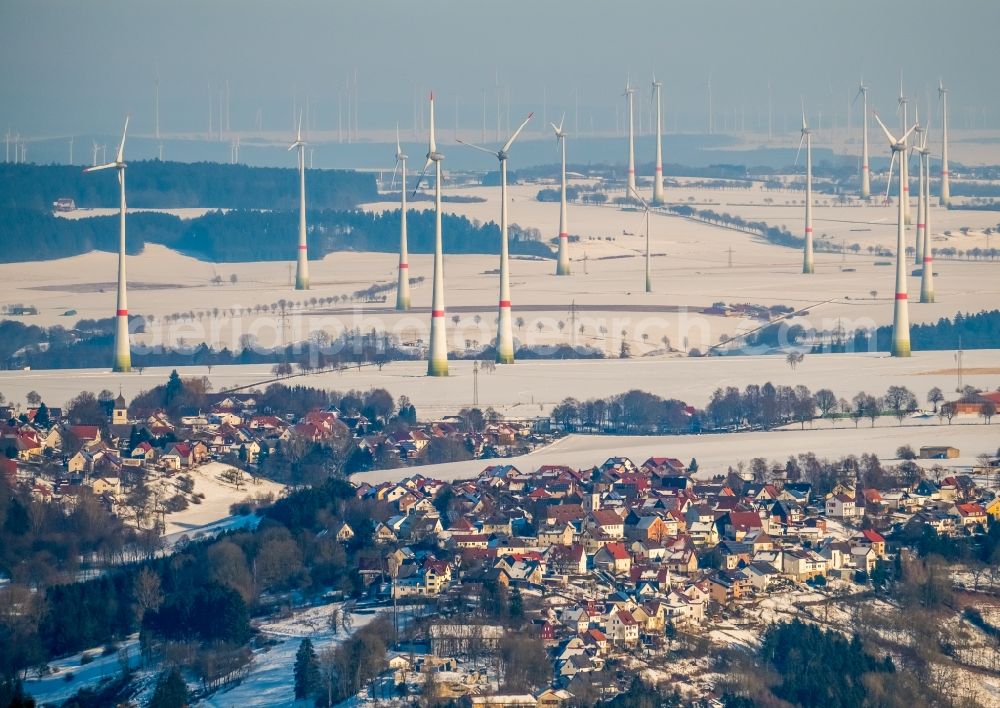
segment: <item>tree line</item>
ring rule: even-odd
[[[133,208],[199,208],[297,210],[299,199],[299,183],[295,168],[274,168],[204,162],[190,163],[149,161],[129,162],[126,178],[128,205]],[[20,209],[50,213],[54,200],[71,197],[79,208],[119,207],[119,188],[116,180],[107,175],[84,175],[78,166],[18,164],[5,163],[0,166],[0,209]],[[340,170],[309,170],[307,176],[307,198],[313,207],[323,209],[347,209],[377,199],[375,174]]]
[[[141,254],[147,243],[157,243],[200,259],[216,262],[291,261],[298,239],[298,210],[264,210],[240,207],[227,211],[215,210],[190,220],[159,212],[135,212],[128,215],[126,252],[131,255]],[[63,258],[95,250],[117,252],[120,227],[117,215],[72,219],[59,218],[46,211],[21,207],[0,207],[0,222],[5,226],[0,238],[0,262],[19,262]],[[345,250],[387,252],[398,251],[400,210],[377,213],[349,210],[313,208],[308,213],[309,259],[318,260],[333,252]],[[475,253],[500,254],[499,227],[492,221],[484,224],[453,214],[442,215],[443,250],[447,253]],[[409,210],[408,214],[409,248],[412,253],[433,253],[434,244],[434,212],[430,210]],[[533,230],[512,227],[510,231],[510,253],[550,258],[552,253]]]
[[[987,349],[1000,347],[1000,310],[984,310],[977,313],[957,313],[954,318],[940,318],[937,322],[911,325],[910,330],[911,348],[915,351],[966,349]],[[813,352],[828,351],[836,352],[849,351],[891,351],[892,329],[891,324],[874,329],[874,348],[872,330],[859,329],[849,335],[845,341],[816,344]]]

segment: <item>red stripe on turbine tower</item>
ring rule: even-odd
[[[907,300],[909,296],[905,293],[896,293],[895,298],[897,300]]]
[[[811,233],[813,232],[813,228],[811,227],[806,227],[805,232],[807,233]]]
[[[499,302],[499,306],[503,308],[503,307],[510,308],[511,306],[511,301],[509,300],[500,300]]]
[[[443,310],[432,310],[432,317],[436,318],[441,317],[442,319],[445,315],[445,311]]]
[[[408,263],[402,263],[398,265],[399,269],[408,269]]]
[[[129,314],[128,313],[127,309],[119,309],[121,310],[117,310],[117,316],[126,316]]]

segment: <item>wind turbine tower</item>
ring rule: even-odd
[[[855,101],[857,100],[857,96],[861,96],[863,106],[862,135],[861,176],[861,186],[860,195],[862,199],[868,200],[870,196],[869,146],[868,139],[868,106],[867,95],[869,88],[864,84],[863,78],[859,86],[858,92],[855,96]]]
[[[660,205],[664,203],[662,154],[662,121],[661,98],[661,91],[663,83],[654,78],[652,84],[653,91],[655,95],[656,105],[656,126],[655,130],[656,134],[656,157],[653,190],[653,205]]]
[[[435,139],[434,120],[434,99],[432,91],[430,97],[430,117],[428,150],[424,167],[414,189],[414,195],[429,167],[433,164],[435,169],[435,245],[433,275],[433,287],[428,372],[428,376],[448,376],[448,370],[444,292],[441,220],[442,209],[441,202],[441,162],[444,158],[443,154],[437,151]]]
[[[920,150],[923,143],[926,130],[919,122],[919,108],[915,109],[914,144],[912,151],[918,154],[918,194],[915,251],[915,264],[919,267],[922,263],[925,238],[925,225],[923,220],[924,210],[924,186],[923,159]]]
[[[624,94],[627,100],[628,124],[628,157],[627,186],[626,191],[629,196],[636,194],[635,160],[634,151],[634,130],[633,107],[633,97],[635,90],[627,79],[626,88]]]
[[[920,298],[920,303],[931,303],[935,302],[933,278],[933,253],[931,245],[929,218],[930,188],[930,151],[927,146],[927,141],[930,131],[929,126],[923,132],[918,150],[918,165],[921,176],[920,183],[921,193],[918,202],[918,229],[922,221],[923,231],[923,238],[921,244],[922,268]]]
[[[560,203],[559,246],[556,275],[570,275],[570,262],[568,250],[567,190],[566,165],[566,134],[563,129],[565,115],[564,113],[559,126],[550,123],[555,133],[555,137],[561,148],[561,182]]]
[[[891,352],[892,357],[909,357],[911,353],[910,346],[906,272],[905,239],[904,171],[901,166],[905,160],[906,141],[913,130],[912,126],[897,140],[888,130],[876,113],[875,118],[887,139],[892,152],[892,159],[890,163],[890,182],[892,165],[898,153],[901,165],[899,172],[898,196],[897,241],[894,312]]]
[[[814,273],[813,245],[813,228],[812,211],[813,207],[812,184],[811,132],[808,127],[803,104],[802,113],[802,126],[799,147],[800,151],[804,140],[806,147],[806,188],[805,211],[804,246],[803,261],[803,273],[808,274]]]
[[[501,182],[501,206],[500,233],[501,241],[498,328],[496,340],[496,362],[502,364],[514,364],[514,357],[509,276],[508,229],[507,162],[510,148],[534,114],[530,113],[497,152],[480,146],[459,142],[473,148],[496,156],[499,161]]]
[[[126,209],[124,147],[129,119],[126,117],[122,138],[114,162],[94,166],[84,169],[84,173],[113,168],[116,169],[120,188],[120,213],[119,217],[120,231],[118,259],[118,278],[116,320],[114,347],[113,372],[127,372],[131,370],[126,284],[125,249],[125,219]]]
[[[306,216],[305,181],[305,143],[302,138],[302,114],[300,110],[296,140],[288,147],[289,151],[298,147],[298,164],[300,193],[299,208],[299,232],[295,286],[295,290],[309,290],[307,235]]]
[[[950,185],[948,155],[948,123],[947,90],[943,85],[943,81],[940,81],[938,91],[941,106],[942,124],[941,172],[940,196],[939,204],[943,206],[949,206],[951,202],[950,197]]]
[[[397,140],[396,167],[400,169],[401,191],[400,242],[396,311],[408,311],[410,307],[410,294],[408,268],[407,223],[406,172],[406,163],[408,156],[402,152],[399,137],[399,131],[397,126]],[[394,186],[395,171],[394,169],[393,182]]]

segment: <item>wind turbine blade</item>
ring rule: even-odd
[[[517,137],[533,116],[533,112],[530,112],[514,133],[508,140],[501,149],[501,152],[506,153],[515,141]]]
[[[916,123],[901,137],[899,142],[905,144],[908,138],[914,131],[917,127]]]
[[[800,98],[801,109],[802,123],[802,128],[803,130],[807,129],[807,125],[806,116],[804,108],[804,99]]]
[[[794,165],[797,166],[800,155],[802,145],[805,138],[804,132],[800,137],[800,141],[799,142],[795,160]]]
[[[891,157],[889,169],[885,199],[883,200],[887,201],[889,193],[891,187],[893,166],[896,158],[896,151],[894,150]]]
[[[558,129],[558,133],[562,133],[565,117],[565,111],[562,115]]]
[[[302,110],[300,109],[296,139],[296,143],[301,143],[302,141],[301,133],[302,121]]]
[[[399,165],[399,159],[397,159],[395,163],[390,186],[390,190],[394,188],[395,177],[397,173]]]
[[[550,125],[553,129],[557,137],[558,138],[560,131],[561,133],[560,128],[556,126],[557,125],[550,121]]]
[[[433,161],[429,158],[428,158],[416,182],[411,196],[415,196],[428,169],[431,165]]]
[[[888,140],[889,140],[890,144],[896,144],[896,140],[886,127],[879,117],[877,113],[873,113],[873,115],[878,124]]]
[[[474,144],[463,141],[459,139],[456,139],[456,142],[463,145],[483,152],[491,155],[497,158],[497,152]]]
[[[101,165],[84,168],[82,172],[87,173],[117,167],[117,163],[109,163]]]
[[[396,129],[397,154],[398,155],[402,153],[399,134],[399,127],[397,122]],[[398,157],[397,160],[398,163]]]
[[[129,121],[129,117],[127,114],[126,118],[121,141],[118,150],[116,158],[116,162],[120,163],[124,161],[124,147],[127,131]]]

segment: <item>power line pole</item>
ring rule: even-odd
[[[731,268],[733,267],[733,249],[731,245],[728,249],[728,267]]]
[[[479,402],[478,389],[478,385],[479,363],[476,359],[473,366],[473,405],[477,407]]]

